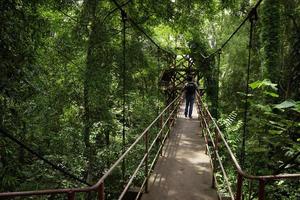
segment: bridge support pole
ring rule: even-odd
[[[212,186],[211,186],[214,190],[216,188],[215,184],[215,180],[214,175],[215,173],[213,169],[212,180]]]
[[[168,122],[168,136],[169,138],[170,131],[172,120],[172,115],[171,114],[172,110],[172,106],[171,105],[168,109],[168,114],[167,118],[169,119]]]
[[[145,156],[146,154],[145,163],[145,181],[146,179],[145,184],[145,193],[148,193],[148,170],[149,172],[148,165],[148,152],[149,154],[148,150],[149,152],[148,141],[148,130],[145,134]]]
[[[105,200],[104,186],[104,182],[102,182],[99,187],[98,190],[98,200]]]
[[[212,159],[213,159],[212,162],[213,166],[212,167],[213,174],[212,175],[212,188],[215,188],[215,180],[214,175],[216,172],[216,149],[214,148],[213,156]]]
[[[235,200],[241,200],[242,198],[242,192],[243,180],[243,176],[240,174],[238,174],[237,185],[236,197]]]
[[[169,129],[170,127],[170,131],[172,126],[173,126],[175,119],[175,114],[176,110],[175,112],[175,107],[173,104],[171,107],[170,113],[172,113],[170,119],[171,119],[170,124],[170,125]]]
[[[261,179],[259,181],[259,200],[264,200],[265,198],[265,180]]]
[[[211,163],[213,163],[212,170],[213,171],[212,178],[212,188],[216,189],[214,188],[216,188],[215,177],[214,175],[216,174],[216,158],[217,160],[216,156],[216,152],[215,151],[217,150],[214,150],[213,158],[213,162]]]
[[[68,200],[75,200],[75,193],[72,191],[71,190],[68,194]]]
[[[164,122],[163,115],[161,115],[160,120],[160,127],[161,131],[160,136],[160,146],[163,146],[163,126]],[[161,147],[160,154],[161,156],[162,154],[162,149]]]
[[[167,110],[167,117],[166,115],[167,119],[166,118],[167,122],[167,139],[169,136],[170,130],[170,126],[171,122],[170,124],[171,119],[170,115],[171,111],[170,112],[171,107],[170,106]]]

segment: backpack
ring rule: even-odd
[[[189,82],[186,86],[186,95],[194,95],[196,88],[195,84],[193,82]]]

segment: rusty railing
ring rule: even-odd
[[[125,195],[129,188],[132,184],[134,179],[141,168],[144,164],[144,180],[136,197],[138,200],[143,191],[147,192],[148,188],[148,180],[150,173],[154,166],[158,158],[162,151],[165,142],[170,132],[171,128],[174,124],[178,109],[181,99],[179,95],[168,105],[162,111],[152,122],[136,139],[101,178],[93,185],[89,187],[83,188],[52,189],[32,191],[8,192],[0,193],[0,199],[5,198],[5,199],[19,197],[28,197],[41,196],[52,195],[65,194],[68,200],[74,200],[77,193],[84,193],[97,192],[97,200],[104,200],[105,198],[104,184],[105,180],[122,162],[129,153],[136,147],[139,142],[143,141],[145,150],[144,154],[142,159],[133,173],[127,181],[118,199],[121,200]],[[149,133],[150,129],[154,127],[157,122],[160,129],[153,140],[150,145],[149,137]],[[155,153],[155,155],[150,165],[149,156],[150,152],[157,143],[159,143],[158,149]]]
[[[208,109],[204,104],[198,92],[197,94],[197,103],[199,114],[200,124],[203,129],[203,135],[205,140],[206,146],[206,151],[211,159],[211,165],[213,170],[212,187],[214,187],[217,183],[217,179],[215,175],[216,169],[218,165],[222,173],[224,182],[227,188],[228,192],[230,196],[229,198],[233,200],[241,200],[243,195],[243,183],[245,179],[252,181],[258,181],[258,200],[265,200],[265,187],[266,183],[273,180],[290,179],[300,179],[300,174],[287,174],[269,175],[259,176],[251,175],[245,172],[241,167],[238,161],[232,151],[223,134]],[[230,159],[233,164],[237,174],[236,180],[237,180],[235,193],[232,188],[227,174],[224,167],[221,157],[219,153],[219,149],[220,145],[225,145],[225,149],[230,156],[229,160]],[[213,125],[213,130],[211,130],[210,125]]]

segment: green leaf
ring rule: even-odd
[[[263,147],[256,147],[252,149],[251,148],[252,152],[260,153],[261,152],[267,152],[268,149]]]
[[[281,130],[270,130],[270,133],[273,135],[281,135],[283,131]]]
[[[268,86],[272,88],[272,89],[276,91],[277,89],[277,84],[272,83],[270,80],[266,79],[262,80],[264,81],[259,81],[259,80],[254,82],[248,85],[253,89],[254,89]]]
[[[299,113],[300,113],[300,101],[297,101],[295,106],[294,106],[293,110]]]
[[[273,92],[264,91],[264,94],[266,94],[272,97],[274,97],[278,98],[279,96],[279,95]]]
[[[261,86],[261,81],[256,81],[250,84],[249,85],[251,89],[255,89]]]
[[[269,105],[265,105],[257,103],[252,105],[254,106],[252,107],[254,107],[262,111],[267,112],[271,112],[272,110],[272,109]]]
[[[279,104],[275,105],[275,108],[282,109],[293,107],[296,105],[296,102],[292,100],[287,100]]]

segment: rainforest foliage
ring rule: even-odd
[[[158,48],[139,30],[127,20],[123,21],[120,11],[112,1],[86,0],[0,0],[0,49],[1,68],[0,97],[0,127],[48,160],[90,184],[95,183],[157,115],[166,104],[166,98],[159,85],[161,73],[173,62],[170,55],[177,54],[177,60],[187,55],[191,57],[200,73],[199,84],[205,91],[204,99],[220,126],[236,155],[243,163],[244,169],[251,174],[264,175],[283,173],[295,173],[300,172],[300,0],[264,0],[257,10],[257,18],[254,19],[251,45],[249,47],[250,21],[246,22],[240,30],[221,51],[208,59],[203,58],[219,49],[223,43],[247,15],[257,1],[251,0],[159,0],[155,1],[145,0],[118,1],[129,16],[169,54]],[[84,185],[54,169],[2,134],[0,138],[0,192],[9,191],[32,190],[50,188],[64,188]],[[300,199],[299,181],[275,181],[267,184],[267,199]],[[107,199],[113,199],[122,183],[120,170],[109,180],[111,187]],[[127,177],[135,169],[137,160],[141,158],[143,150],[137,150],[125,163]],[[230,178],[234,183],[236,176],[228,157],[224,157]],[[244,186],[248,191],[249,199],[255,199],[258,194],[249,190],[258,187],[247,182]],[[246,94],[248,57],[249,51],[251,55],[249,75],[248,94]],[[123,130],[126,134],[125,142],[122,138]],[[244,150],[241,144],[244,138],[245,144]],[[141,184],[138,176],[136,184]],[[125,24],[125,41],[123,30]],[[244,121],[245,111],[247,116]]]

